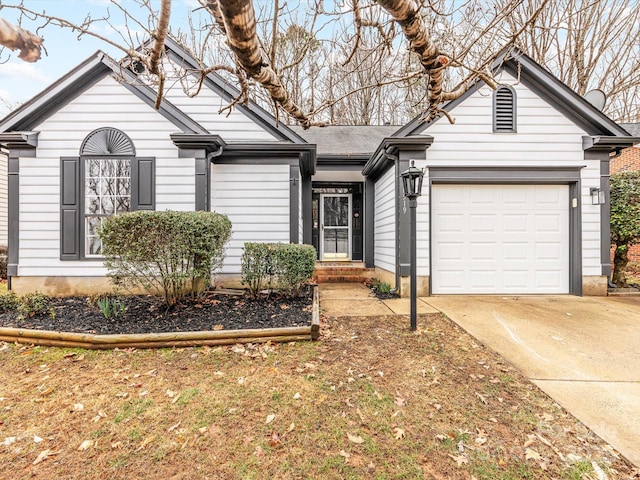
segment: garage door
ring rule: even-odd
[[[569,187],[565,185],[432,185],[432,290],[434,294],[552,294],[569,292]]]

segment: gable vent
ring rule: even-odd
[[[98,129],[90,133],[84,140],[80,150],[80,155],[124,155],[135,156],[135,149],[133,144],[128,136],[118,129],[105,127]]]
[[[494,94],[494,132],[516,132],[515,92],[510,87],[500,87]]]

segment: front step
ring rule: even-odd
[[[375,276],[375,270],[372,268],[366,268],[363,262],[317,262],[314,274],[317,283],[328,283],[343,282],[358,283]]]

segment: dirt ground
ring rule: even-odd
[[[441,315],[420,316],[418,332],[410,332],[403,317],[323,318],[321,342],[155,350],[88,351],[0,344],[0,479],[40,478],[45,479],[235,479],[493,479],[640,479],[640,472],[506,363]]]

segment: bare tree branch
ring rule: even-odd
[[[20,27],[12,24],[1,18],[0,19],[0,45],[8,48],[13,51],[19,49],[19,58],[27,62],[32,63],[38,61],[41,57],[41,47],[43,39]]]

